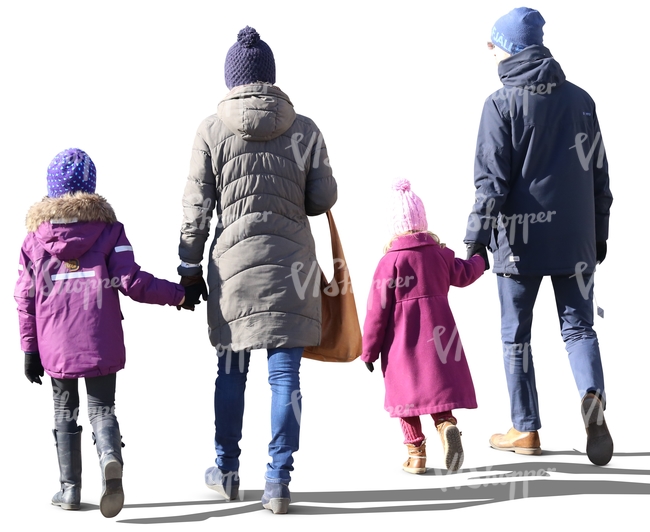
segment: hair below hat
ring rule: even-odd
[[[400,179],[394,182],[393,187],[395,192],[393,200],[392,224],[393,234],[400,234],[412,231],[428,231],[428,225],[424,205],[419,197],[411,190],[411,186],[409,181],[405,179]]]
[[[530,46],[543,44],[543,28],[545,21],[541,14],[536,10],[525,7],[520,7],[512,10],[508,13],[497,20],[492,29],[491,40],[493,44],[510,54],[515,54]]]
[[[260,37],[254,28],[247,26],[238,32],[237,41],[228,51],[225,62],[225,81],[228,89],[238,86],[258,82],[275,83],[275,63],[273,54],[270,48]]]
[[[88,193],[94,193],[96,184],[96,171],[94,163],[86,153],[79,149],[72,148],[63,151],[56,155],[49,165],[47,173],[47,184],[48,196],[52,198],[56,198],[66,194],[80,191]]]

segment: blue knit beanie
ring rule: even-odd
[[[525,7],[520,7],[512,10],[508,13],[497,20],[492,29],[491,39],[492,43],[508,53],[513,55],[532,45],[543,45],[543,32],[542,28],[545,23],[545,21],[541,14],[536,10]]]
[[[254,28],[247,26],[238,32],[237,42],[228,50],[225,62],[225,79],[228,89],[238,86],[258,82],[275,83],[275,63],[273,54],[269,46],[262,40]]]
[[[96,184],[96,171],[94,163],[86,153],[79,149],[72,148],[63,151],[56,155],[48,167],[47,178],[47,184],[48,196],[52,198],[57,198],[66,194],[81,191],[87,193],[94,193]]]

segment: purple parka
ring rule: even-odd
[[[30,208],[27,217],[28,234],[24,240],[19,260],[19,276],[14,293],[18,308],[21,343],[21,349],[26,352],[39,352],[45,372],[52,377],[65,379],[105,375],[117,372],[125,366],[125,349],[118,291],[139,302],[166,305],[179,305],[184,296],[184,288],[178,284],[157,278],[141,269],[135,262],[132,248],[125,234],[123,225],[117,221],[113,210],[102,196],[79,192],[57,198],[47,197]]]
[[[362,361],[373,362],[381,356],[381,366],[385,381],[385,408],[392,417],[409,417],[448,411],[458,408],[477,408],[474,386],[448,299],[449,286],[465,287],[483,275],[485,262],[478,254],[468,260],[456,258],[453,251],[440,245],[427,233],[421,232],[398,237],[377,265],[370,291],[364,327]]]

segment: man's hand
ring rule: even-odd
[[[597,263],[602,263],[605,259],[607,252],[607,242],[605,241],[599,241],[601,242],[596,242],[596,257]]]

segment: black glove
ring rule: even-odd
[[[466,244],[467,254],[467,261],[473,256],[477,254],[481,256],[485,262],[485,266],[484,270],[489,270],[490,266],[487,250],[485,245],[475,242],[469,242]]]
[[[372,362],[365,362],[365,365],[367,369],[371,372],[375,371],[374,370],[374,366]]]
[[[607,242],[605,241],[599,241],[601,242],[596,242],[596,257],[597,263],[602,263],[605,259],[607,252]]]
[[[40,377],[44,376],[44,369],[41,363],[40,356],[38,352],[25,352],[25,375],[31,383],[37,383],[42,386],[42,382]]]
[[[181,276],[180,284],[185,288],[185,299],[182,305],[176,307],[179,311],[182,308],[193,311],[196,305],[201,303],[201,298],[205,301],[207,301],[208,295],[208,290],[202,274],[191,276]]]

